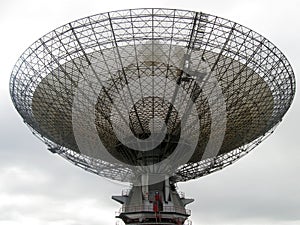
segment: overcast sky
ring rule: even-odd
[[[91,1],[85,0],[53,0],[49,1],[33,0],[0,0],[0,153],[0,225],[104,225],[115,224],[114,213],[121,206],[111,199],[111,195],[119,194],[125,186],[120,185],[84,171],[61,158],[48,152],[45,145],[32,135],[12,105],[8,91],[9,78],[13,65],[24,50],[32,43],[46,33],[70,21],[97,13],[120,9],[144,7],[160,7],[185,9],[200,11],[233,20],[258,32],[273,42],[289,59],[294,69],[298,82],[300,74],[300,20],[299,15],[300,1],[294,0],[277,1],[255,0],[244,1],[240,0],[179,0],[154,0],[150,1],[114,0],[109,1],[95,0]],[[300,153],[299,148],[300,101],[297,93],[291,108],[274,134],[248,155],[224,170],[200,179],[179,185],[181,191],[185,192],[187,197],[195,197],[195,202],[191,204],[193,224],[232,225],[267,224],[293,225],[300,224]]]

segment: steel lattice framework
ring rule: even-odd
[[[160,159],[168,156],[178,141],[180,133],[180,121],[178,109],[165,99],[166,95],[174,95],[171,83],[176,83],[185,91],[194,104],[199,117],[201,130],[197,146],[190,160],[177,168],[173,176],[174,181],[185,181],[206,175],[229,165],[249,152],[273,131],[291,105],[295,91],[295,80],[292,68],[283,53],[269,41],[257,33],[235,22],[200,12],[168,9],[135,9],[104,13],[80,19],[62,26],[50,32],[31,45],[21,56],[14,67],[10,82],[10,91],[15,107],[35,134],[47,144],[50,150],[57,153],[86,170],[111,179],[131,182],[136,173],[130,165],[140,162],[139,154],[133,150],[122,145],[115,134],[111,121],[115,118],[113,105],[117,104],[121,112],[126,112],[130,122],[130,128],[136,137],[143,139],[147,138],[150,132],[149,122],[155,115],[165,121],[167,128],[167,137],[164,141],[163,151],[159,153],[155,152]],[[97,129],[97,134],[111,155],[125,163],[117,165],[104,160],[97,155],[79,147],[74,136],[72,115],[74,97],[78,89],[86,95],[96,91],[97,99],[92,111],[95,115],[94,122]],[[199,71],[203,61],[207,64],[220,85],[226,103],[227,119],[226,130],[223,143],[217,155],[210,158],[203,158],[205,147],[211,134],[218,136],[218,130],[211,130],[211,114],[207,98],[215,93],[203,93],[201,86],[197,85],[193,79],[193,73]],[[159,80],[156,84],[159,93],[153,93],[151,76]],[[131,104],[127,99],[133,99],[132,95],[142,96]],[[102,83],[103,88],[99,91],[97,83]],[[83,102],[80,109],[85,110],[87,106]],[[79,86],[85,80],[90,85]],[[190,134],[194,133],[193,126],[190,126]],[[142,160],[144,164],[147,157],[143,155]],[[189,70],[184,70],[187,62]],[[186,99],[181,99],[182,105]]]

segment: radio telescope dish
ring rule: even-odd
[[[259,34],[239,24],[226,19],[200,12],[168,9],[133,9],[103,13],[73,21],[50,32],[35,42],[21,55],[12,72],[10,83],[10,92],[15,107],[26,123],[40,139],[46,143],[50,151],[57,153],[66,159],[88,171],[110,179],[133,183],[134,187],[128,195],[114,196],[113,198],[124,205],[118,216],[127,224],[148,224],[158,219],[157,212],[161,213],[160,221],[164,224],[182,224],[190,214],[184,207],[193,200],[181,198],[173,187],[176,182],[187,181],[212,173],[229,165],[245,155],[271,134],[291,105],[295,92],[295,77],[291,66],[281,51],[268,40]],[[138,204],[140,208],[129,208]],[[172,207],[167,210],[168,203]]]

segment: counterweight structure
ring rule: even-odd
[[[57,153],[81,168],[107,178],[133,184],[131,191],[113,198],[123,205],[117,216],[127,224],[183,224],[191,213],[184,207],[193,200],[187,199],[178,193],[175,187],[176,183],[198,178],[226,167],[248,153],[273,131],[291,105],[295,91],[295,80],[293,71],[287,59],[278,48],[261,35],[239,24],[226,19],[200,12],[170,9],[134,9],[103,13],[73,21],[54,30],[43,36],[29,47],[18,60],[12,72],[10,83],[10,92],[14,105],[26,123],[38,137],[46,143],[50,151]]]

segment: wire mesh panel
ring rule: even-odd
[[[134,9],[104,13],[80,19],[57,28],[39,39],[24,52],[17,62],[13,70],[10,82],[10,91],[15,107],[30,127],[51,149],[84,169],[112,179],[131,182],[141,171],[135,168],[158,163],[171,157],[178,158],[190,156],[186,160],[176,163],[172,160],[171,172],[174,181],[183,181],[203,176],[229,165],[251,150],[273,131],[290,106],[295,92],[295,80],[293,71],[285,56],[269,41],[257,33],[237,23],[205,13],[170,9]],[[211,137],[222,136],[222,143],[217,149],[213,149],[214,154],[206,154]],[[209,84],[209,77],[214,77],[222,93],[222,102],[214,86]],[[137,150],[141,142],[147,151]],[[182,147],[179,153],[174,153],[178,144]],[[108,155],[98,149],[106,148]],[[226,111],[226,116],[222,110],[222,103]],[[109,161],[110,155],[117,161]],[[183,117],[188,110],[189,116]]]

